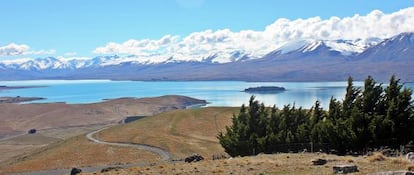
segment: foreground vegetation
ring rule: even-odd
[[[313,148],[322,149],[326,151],[333,149],[336,153],[343,154],[353,151],[361,153],[370,149],[384,147],[398,148],[414,140],[414,114],[411,100],[412,90],[404,88],[399,79],[392,75],[388,86],[384,88],[382,84],[377,84],[372,77],[368,77],[365,81],[363,89],[353,86],[353,79],[349,77],[345,98],[341,101],[331,98],[328,111],[326,111],[320,107],[320,102],[316,101],[311,110],[307,110],[286,104],[281,110],[275,106],[270,110],[260,103],[252,96],[247,107],[242,104],[239,114],[233,116],[232,125],[226,128],[226,132],[218,135],[219,142],[231,156],[239,156],[254,155],[260,153],[269,153],[295,151],[301,151],[309,146]]]
[[[345,163],[353,163],[357,165],[360,172],[355,174],[365,174],[373,172],[395,170],[406,170],[413,168],[413,164],[406,161],[404,157],[390,158],[380,155],[364,157],[342,156],[312,153],[296,154],[278,154],[241,157],[219,160],[211,160],[212,155],[224,152],[216,136],[221,131],[225,131],[225,126],[231,125],[232,114],[237,113],[241,108],[219,107],[209,107],[200,109],[178,110],[172,111],[149,117],[130,123],[113,127],[94,135],[102,140],[117,142],[130,142],[148,144],[165,149],[174,155],[174,159],[183,158],[194,153],[198,153],[207,159],[203,161],[194,163],[177,162],[171,163],[162,162],[157,155],[144,151],[126,147],[120,147],[97,144],[87,140],[83,134],[55,144],[50,145],[31,154],[22,155],[16,160],[0,168],[5,173],[50,169],[106,165],[110,164],[114,167],[127,163],[154,163],[149,166],[143,166],[114,170],[103,174],[231,174],[323,174],[332,174],[332,166]],[[312,166],[311,159],[322,158],[329,160],[325,166]]]
[[[355,175],[364,175],[370,173],[386,171],[407,170],[413,170],[414,166],[402,158],[388,158],[380,154],[376,154],[367,157],[339,156],[334,155],[310,153],[296,154],[282,153],[284,154],[275,154],[269,155],[263,154],[256,156],[237,157],[232,159],[213,160],[209,160],[193,163],[187,163],[181,162],[168,164],[166,163],[155,164],[151,166],[134,167],[125,169],[113,169],[112,171],[101,173],[88,173],[91,174],[119,175],[142,174],[176,174],[180,175],[201,174],[233,174],[237,175],[252,174],[256,174],[295,175],[332,175],[333,173],[332,167],[339,164],[347,164],[351,163],[357,165],[359,172],[351,173]],[[322,158],[328,160],[327,164],[320,166],[316,166],[312,165],[311,160],[316,158]]]

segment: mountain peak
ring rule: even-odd
[[[414,40],[414,32],[406,32],[399,34],[389,39],[389,40],[394,41],[399,41],[412,42],[413,44]]]
[[[372,60],[379,61],[389,61],[402,60],[411,61],[413,60],[414,50],[414,33],[412,32],[405,32],[407,33],[402,33],[388,39],[386,39],[380,43],[374,46],[367,49],[362,53],[358,56],[358,59]]]

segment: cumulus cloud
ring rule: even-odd
[[[166,49],[170,47],[175,43],[177,42],[179,36],[175,36],[167,35],[158,40],[149,40],[151,39],[137,40],[131,39],[125,42],[120,44],[112,42],[103,47],[99,47],[94,50],[93,52],[97,54],[115,53],[124,54],[130,54],[146,56],[156,53],[163,53],[165,48]]]
[[[10,44],[5,46],[0,47],[0,56],[11,56],[22,55],[29,50],[30,47],[27,45],[23,45],[25,44],[20,45],[13,43]]]
[[[328,19],[322,19],[319,17],[291,20],[282,18],[267,26],[261,31],[246,30],[235,32],[228,29],[216,30],[218,31],[207,30],[199,32],[195,32],[183,37],[167,35],[158,40],[148,40],[150,39],[136,40],[132,39],[121,43],[109,43],[105,46],[96,48],[93,53],[102,54],[130,54],[138,56],[142,59],[162,61],[172,57],[179,60],[201,60],[214,56],[216,61],[225,62],[234,57],[234,51],[253,57],[259,57],[277,48],[280,44],[295,40],[312,39],[332,40],[341,39],[353,40],[357,39],[382,38],[387,38],[403,32],[414,32],[414,7],[410,7],[390,14],[385,14],[379,10],[375,10],[364,16],[356,14],[354,16],[341,18],[337,17],[332,17]]]
[[[34,51],[36,50],[30,50],[30,48],[28,45],[22,44],[18,44],[12,43],[5,46],[0,46],[0,56],[10,56],[29,55],[36,55],[49,54],[53,54],[57,51],[53,50],[40,50]]]

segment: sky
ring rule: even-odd
[[[0,61],[26,58],[34,58],[50,56],[64,58],[90,58],[101,55],[134,55],[147,59],[164,59],[172,56],[187,59],[191,57],[204,58],[213,53],[218,52],[228,56],[235,50],[240,50],[245,53],[258,56],[262,55],[276,48],[281,44],[292,40],[307,39],[351,39],[375,37],[383,38],[390,37],[401,32],[414,31],[414,0],[349,0],[343,1],[321,0],[291,0],[287,1],[273,0],[104,0],[0,0]]]

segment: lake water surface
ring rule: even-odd
[[[0,96],[44,97],[47,100],[35,101],[40,103],[49,102],[84,103],[100,102],[104,99],[110,99],[122,97],[152,97],[166,95],[182,95],[207,100],[210,104],[207,106],[239,106],[247,103],[251,95],[254,95],[267,106],[271,106],[275,103],[279,108],[286,104],[294,104],[306,108],[310,108],[316,100],[321,101],[323,107],[327,107],[331,96],[341,100],[345,94],[346,82],[251,82],[229,81],[205,81],[163,82],[151,81],[147,82],[139,81],[121,81],[99,80],[37,80],[35,81],[0,81],[0,85],[13,86],[46,86],[44,87],[0,91]],[[252,94],[241,92],[246,88],[258,86],[281,86],[286,88],[286,91],[276,94]],[[414,83],[406,83],[407,87],[414,88]],[[357,86],[362,86],[363,82],[353,82]]]

